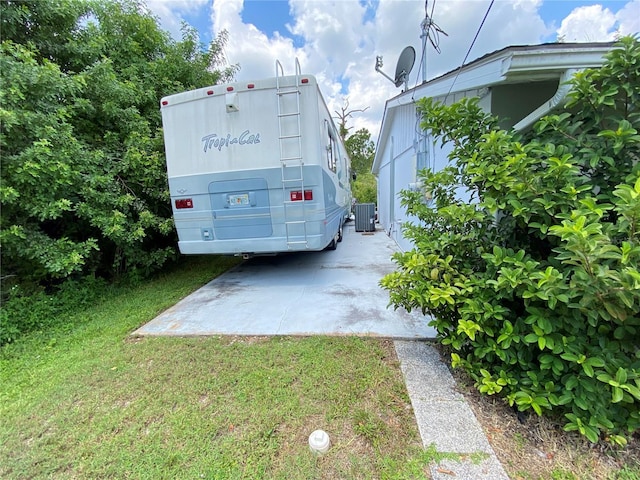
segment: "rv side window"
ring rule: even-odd
[[[326,148],[327,152],[327,164],[329,169],[335,173],[337,165],[337,149],[335,137],[333,132],[329,123],[327,122],[328,143]]]

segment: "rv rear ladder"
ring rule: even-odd
[[[279,145],[280,155],[284,221],[287,246],[291,248],[295,245],[303,245],[308,248],[306,213],[304,194],[304,178],[302,149],[300,107],[300,64],[296,58],[295,85],[282,85],[281,82],[284,75],[282,64],[276,60],[276,89],[278,108]],[[304,197],[297,201],[288,200],[291,189],[299,189]],[[293,94],[295,101],[291,98]]]

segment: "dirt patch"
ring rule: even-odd
[[[539,417],[535,414],[525,415],[512,409],[504,399],[480,394],[473,385],[473,381],[462,370],[450,368],[460,391],[464,396],[482,427],[491,445],[510,478],[515,480],[562,479],[598,480],[616,478],[616,473],[625,468],[640,469],[640,439],[636,435],[624,450],[618,450],[606,445],[593,445],[581,436],[573,433],[563,431],[561,424],[545,417]],[[448,355],[440,344],[433,343],[446,365],[450,364]],[[637,479],[637,475],[620,478]]]

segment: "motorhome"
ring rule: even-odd
[[[350,185],[350,160],[314,76],[303,74],[296,59],[294,75],[285,75],[281,62],[276,62],[275,77],[258,80],[217,85],[164,97],[161,104],[169,188],[180,252],[184,254],[230,254],[248,256],[285,252],[335,249],[342,236],[343,223],[349,219],[352,201]]]

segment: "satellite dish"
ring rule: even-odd
[[[413,67],[415,60],[416,56],[415,49],[411,46],[407,46],[402,51],[398,60],[395,73],[395,78],[394,82],[396,87],[400,87],[406,80]]]
[[[398,87],[407,82],[408,76],[412,69],[414,64],[416,55],[413,46],[407,46],[402,51],[398,60],[394,79],[385,74],[381,69],[383,65],[382,57],[377,55],[375,70],[381,74],[393,83]]]

